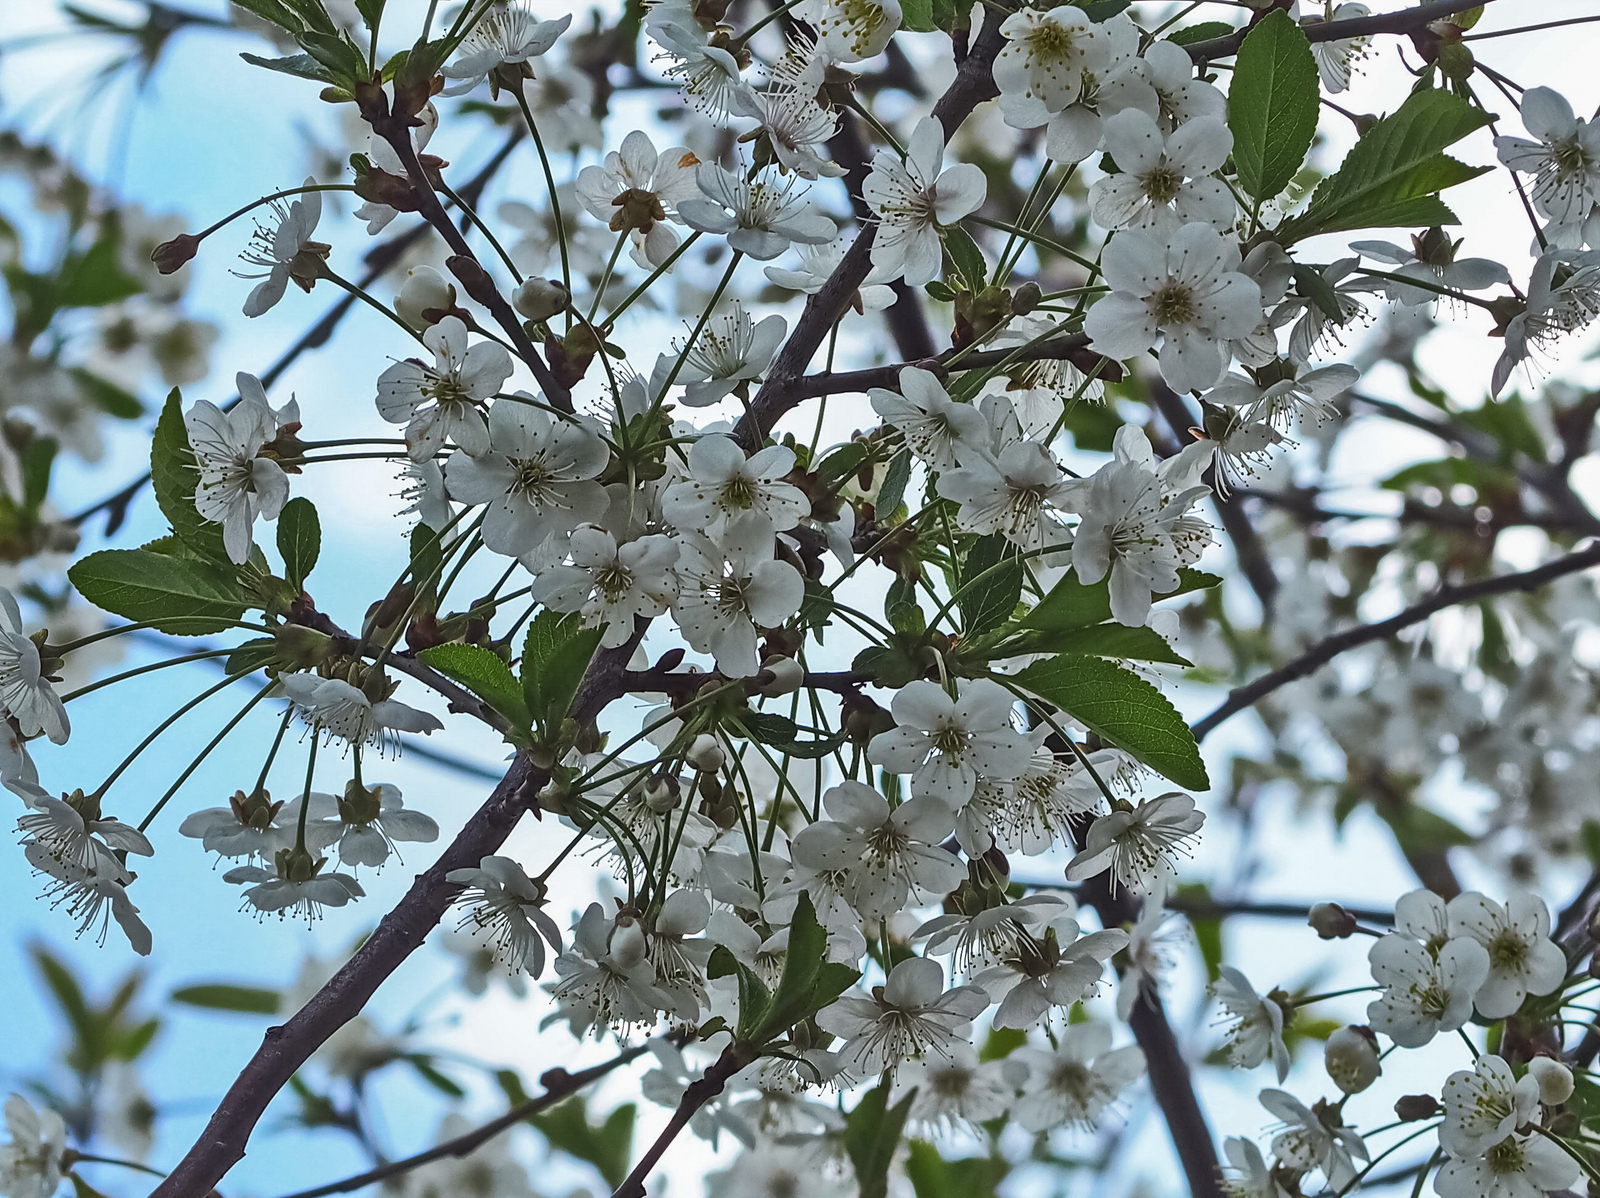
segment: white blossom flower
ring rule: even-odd
[[[940,476],[939,494],[959,504],[956,521],[963,530],[983,534],[999,533],[1024,550],[1037,550],[1053,544],[1065,545],[1067,538],[1054,510],[1066,510],[1079,485],[1067,476],[1045,446],[1034,441],[1018,440],[1004,447],[998,455],[971,452],[963,456],[961,466]]]
[[[392,144],[386,138],[370,132],[365,141],[365,154],[373,168],[404,180],[408,174],[407,168]],[[367,222],[366,229],[369,235],[375,235],[388,226],[399,213],[397,209],[370,198],[356,208],[353,214],[356,218]],[[414,152],[420,156],[438,127],[438,113],[434,105],[429,101],[417,115],[420,124],[408,130]]]
[[[620,150],[608,152],[602,164],[584,167],[577,175],[576,196],[585,209],[615,232],[629,231],[635,262],[645,268],[661,267],[678,247],[679,239],[668,222],[679,221],[676,212],[677,203],[702,196],[694,172],[701,162],[690,150],[675,146],[658,154],[647,134],[636,130],[624,137]]]
[[[1231,1198],[1289,1198],[1287,1191],[1268,1167],[1258,1146],[1252,1141],[1239,1137],[1229,1137],[1224,1141],[1223,1148],[1230,1166],[1239,1176],[1223,1179],[1223,1189]]]
[[[442,466],[431,458],[421,462],[408,462],[401,468],[400,479],[404,485],[398,497],[409,501],[398,515],[416,514],[418,523],[440,533],[450,524],[454,511],[445,483]]]
[[[567,542],[572,564],[551,567],[540,573],[533,583],[533,597],[553,610],[581,612],[587,627],[603,627],[602,646],[613,649],[632,637],[637,616],[650,619],[664,614],[678,595],[678,581],[674,571],[680,548],[670,537],[650,534],[619,546],[610,532],[591,524],[580,524]]]
[[[845,781],[824,793],[823,802],[828,817],[800,830],[790,845],[795,864],[820,872],[829,871],[839,876],[842,896],[869,923],[896,914],[908,904],[920,906],[955,889],[965,877],[965,869],[957,858],[940,846],[954,826],[954,817],[948,806],[934,798],[914,798],[892,809],[880,793],[858,782]]]
[[[1457,258],[1454,254],[1460,243],[1440,234],[1436,240],[1431,233],[1413,236],[1413,248],[1407,249],[1390,242],[1375,240],[1353,241],[1349,247],[1362,255],[1396,267],[1391,273],[1457,291],[1480,291],[1498,284],[1510,284],[1509,272],[1502,264],[1486,258]],[[1410,306],[1436,303],[1442,298],[1438,290],[1396,281],[1373,279],[1371,286],[1381,290],[1389,299]]]
[[[933,373],[914,366],[904,366],[898,376],[899,392],[874,387],[867,392],[875,413],[901,431],[906,446],[932,469],[949,470],[956,466],[958,447],[978,448],[986,445],[989,437],[989,425],[975,405],[953,401]]]
[[[731,172],[711,162],[698,166],[695,177],[705,198],[684,199],[677,204],[678,215],[689,226],[703,232],[725,235],[731,248],[763,262],[779,257],[792,243],[824,244],[836,238],[839,229],[816,204],[804,198],[808,189],[793,178],[785,178],[770,170],[751,180],[742,172]]]
[[[1368,1005],[1368,1023],[1403,1047],[1412,1048],[1427,1044],[1439,1031],[1451,1032],[1464,1025],[1472,1014],[1474,996],[1489,974],[1489,953],[1475,940],[1463,937],[1448,941],[1434,953],[1406,935],[1394,932],[1379,939],[1367,954],[1375,981],[1386,988],[1384,994]]]
[[[1543,1104],[1553,1107],[1562,1105],[1570,1099],[1575,1091],[1576,1085],[1572,1070],[1562,1061],[1546,1056],[1536,1056],[1528,1062],[1528,1076],[1534,1079],[1538,1089],[1539,1099]]]
[[[1530,196],[1536,209],[1558,225],[1582,219],[1591,205],[1600,202],[1600,123],[1576,118],[1567,99],[1548,87],[1533,87],[1523,93],[1519,110],[1525,127],[1536,141],[1501,135],[1494,140],[1500,161],[1514,170],[1535,176]]]
[[[913,795],[938,799],[955,812],[971,799],[979,777],[1002,780],[1014,779],[1027,767],[1033,744],[1014,729],[1010,719],[1015,697],[989,678],[958,683],[958,698],[952,699],[936,682],[915,680],[897,692],[890,706],[898,727],[875,736],[867,747],[867,759],[891,772],[911,775]]]
[[[677,82],[691,107],[721,126],[726,123],[739,94],[745,90],[740,63],[725,45],[710,40],[692,13],[683,12],[682,19],[648,23],[649,35],[665,50],[668,61],[663,74]],[[663,11],[674,12],[669,6],[661,6]]]
[[[1279,1082],[1285,1081],[1291,1060],[1283,1038],[1286,1016],[1292,1015],[1292,1007],[1287,1010],[1272,993],[1264,998],[1257,993],[1243,973],[1231,966],[1221,965],[1213,990],[1233,1020],[1226,1037],[1231,1062],[1236,1068],[1253,1069],[1271,1057]]]
[[[1490,395],[1498,396],[1516,365],[1530,356],[1533,347],[1548,349],[1563,335],[1585,327],[1600,314],[1600,252],[1576,252],[1557,249],[1541,255],[1533,266],[1527,291],[1526,309],[1508,320],[1504,332],[1505,349],[1493,369]]]
[[[1437,953],[1450,939],[1448,905],[1442,897],[1426,889],[1417,889],[1399,897],[1395,904],[1395,931],[1418,941],[1431,953]]]
[[[1311,48],[1323,89],[1330,94],[1337,94],[1348,89],[1354,64],[1366,55],[1371,37],[1362,36],[1311,43]],[[1367,16],[1371,11],[1365,3],[1347,2],[1333,5],[1325,20],[1335,22]]]
[[[301,799],[273,802],[268,791],[258,790],[248,795],[236,789],[227,806],[202,809],[187,815],[178,828],[181,835],[201,840],[205,852],[216,852],[222,857],[257,857],[269,862],[280,848],[291,847],[295,843]],[[308,845],[324,825],[324,821],[337,814],[337,805],[331,796],[314,793],[307,823]]]
[[[917,1091],[907,1118],[931,1130],[949,1131],[959,1127],[974,1128],[983,1123],[1004,1116],[1015,1097],[1016,1088],[1007,1078],[1008,1068],[1004,1060],[980,1061],[972,1045],[957,1043],[948,1058],[935,1056],[905,1063],[896,1073],[896,1088],[889,1101],[897,1103],[907,1094]]]
[[[668,896],[655,916],[650,932],[648,950],[657,989],[667,998],[662,1010],[674,1018],[689,1021],[697,1020],[708,1000],[706,966],[716,943],[713,937],[705,936],[711,916],[710,903],[700,890],[679,889]]]
[[[1008,16],[999,28],[1006,41],[994,60],[993,77],[999,91],[1001,111],[1015,127],[1030,128],[1045,123],[1034,114],[1041,109],[1045,119],[1081,98],[1087,73],[1106,68],[1103,44],[1109,35],[1078,6],[1062,5],[1046,10],[1024,8]],[[1015,117],[1032,123],[1017,125]]]
[[[194,505],[202,518],[222,525],[224,545],[232,562],[243,563],[249,556],[255,519],[275,520],[289,498],[289,482],[277,460],[260,453],[285,425],[298,424],[298,407],[293,401],[276,413],[268,404],[262,384],[253,376],[240,372],[236,378],[240,401],[227,413],[207,401],[198,401],[184,415],[186,432],[199,472]]]
[[[1013,1104],[1012,1115],[1025,1130],[1040,1133],[1064,1126],[1096,1127],[1105,1109],[1146,1072],[1144,1051],[1135,1046],[1111,1049],[1111,1027],[1103,1022],[1071,1024],[1059,1032],[1055,1051],[1023,1047],[1007,1058],[1027,1067],[1030,1074],[1022,1097]]]
[[[1028,932],[1018,937],[1016,954],[973,979],[1001,1004],[993,1017],[995,1028],[1029,1028],[1048,1017],[1053,1007],[1065,1011],[1097,991],[1106,961],[1128,944],[1128,934],[1118,927],[1081,935],[1078,923],[1069,917],[1057,917],[1048,924],[1041,939]]]
[[[1134,107],[1103,119],[1104,145],[1120,170],[1097,181],[1090,189],[1090,214],[1104,229],[1142,229],[1167,237],[1186,223],[1203,222],[1224,230],[1232,224],[1237,206],[1226,186],[1214,176],[1231,153],[1234,138],[1226,125],[1214,116],[1188,121],[1164,137],[1154,118]]]
[[[1160,104],[1160,117],[1165,128],[1172,128],[1202,117],[1226,118],[1226,99],[1220,89],[1196,77],[1194,64],[1187,50],[1171,40],[1162,39],[1146,47],[1139,62],[1144,78],[1155,91]]]
[[[817,153],[837,132],[840,116],[816,103],[816,85],[788,86],[775,83],[764,91],[746,90],[735,98],[735,107],[743,115],[757,120],[779,163],[804,179],[815,180],[820,176],[835,178],[846,174],[845,169]]]
[[[868,60],[883,52],[892,36],[901,26],[902,10],[899,0],[804,0],[796,9],[796,16],[808,23],[817,33],[819,52],[832,61],[849,64]]]
[[[1098,25],[1100,62],[1093,72],[1085,72],[1080,98],[1047,118],[1042,108],[1014,96],[1009,105],[1004,94],[1000,102],[1006,123],[1027,129],[1046,122],[1045,153],[1051,160],[1063,163],[1079,163],[1103,146],[1104,118],[1134,107],[1154,118],[1160,115],[1162,103],[1146,76],[1143,62],[1137,55],[1141,32],[1124,12]]]
[[[55,744],[66,744],[70,734],[70,721],[62,701],[43,672],[38,643],[27,634],[16,599],[8,588],[0,587],[0,653],[0,711],[16,722],[16,730],[24,738],[45,734]],[[19,768],[24,772],[32,766],[19,740],[17,747]]]
[[[50,1198],[59,1187],[63,1174],[62,1158],[66,1148],[66,1131],[64,1122],[58,1113],[47,1107],[38,1112],[23,1096],[13,1093],[4,1102],[4,1117],[12,1141],[0,1146],[0,1192],[10,1198]]]
[[[1205,813],[1197,810],[1192,797],[1174,792],[1141,802],[1136,809],[1118,810],[1096,819],[1085,837],[1083,850],[1066,867],[1069,881],[1081,881],[1110,869],[1115,883],[1139,895],[1167,894],[1176,880],[1175,854],[1185,851],[1204,823]]]
[[[99,857],[115,850],[149,857],[154,855],[154,848],[140,830],[113,817],[101,818],[99,799],[77,791],[73,803],[46,796],[34,800],[30,811],[18,818],[17,828],[26,838],[24,843],[66,865],[87,871],[93,870]]]
[[[1070,843],[1074,821],[1085,815],[1100,814],[1105,806],[1099,786],[1074,755],[1059,756],[1043,744],[1052,731],[1044,726],[1027,735],[1034,749],[1027,765],[1013,782],[998,784],[981,780],[973,801],[962,815],[974,813],[981,808],[992,824],[993,840],[1005,851],[1034,857],[1060,843]],[[1105,778],[1114,774],[1127,760],[1117,749],[1099,749],[1090,754],[1090,764]],[[976,839],[963,845],[969,854],[988,850]]]
[[[760,552],[737,545],[722,549],[695,533],[680,536],[679,594],[671,609],[685,639],[695,651],[711,653],[725,675],[750,678],[762,669],[757,652],[757,628],[775,627],[799,610],[804,594],[804,580],[791,564],[774,558],[771,544]]]
[[[1448,906],[1450,937],[1470,937],[1487,949],[1489,973],[1474,997],[1477,1009],[1485,1018],[1498,1019],[1515,1013],[1528,995],[1547,995],[1559,988],[1566,975],[1567,962],[1563,951],[1549,939],[1550,916],[1543,900],[1528,892],[1512,893],[1504,907],[1478,892],[1466,892],[1451,900]]]
[[[438,839],[439,827],[433,819],[418,811],[406,809],[399,787],[384,783],[358,787],[353,781],[342,797],[324,796],[325,800],[331,800],[336,816],[326,831],[326,847],[338,846],[340,862],[345,865],[381,867],[387,859],[396,841],[430,843]]]
[[[457,95],[469,92],[503,66],[523,66],[531,59],[545,54],[570,25],[571,14],[549,21],[541,20],[527,10],[511,4],[503,8],[492,9],[478,20],[461,43],[456,59],[441,69],[445,78],[456,81],[445,89],[444,95]]]
[[[926,954],[951,956],[953,970],[959,976],[970,976],[975,972],[1021,955],[1025,938],[1033,929],[1074,914],[1077,906],[1070,896],[1057,893],[1039,893],[967,914],[960,911],[938,915],[918,927],[912,935],[913,940],[926,938]]]
[[[490,436],[480,409],[484,401],[495,395],[514,371],[509,352],[499,344],[485,339],[468,348],[466,326],[458,317],[448,316],[422,334],[423,343],[436,355],[433,367],[411,358],[396,362],[379,376],[375,403],[382,418],[392,424],[406,424],[405,436],[409,457],[418,462],[430,459],[451,439],[471,456],[489,452]]]
[[[1483,1155],[1474,1159],[1453,1158],[1446,1161],[1435,1175],[1433,1189],[1443,1198],[1539,1198],[1548,1193],[1568,1190],[1581,1178],[1582,1168],[1559,1144],[1537,1132],[1525,1136],[1513,1135],[1501,1141]]]
[[[593,1026],[597,1033],[609,1027],[650,1026],[670,1000],[654,986],[654,970],[646,955],[647,941],[643,930],[634,919],[608,919],[599,903],[590,903],[576,925],[571,950],[556,957],[555,966],[560,980],[545,987],[556,999],[576,1036]]]
[[[249,865],[236,867],[224,873],[223,880],[231,884],[246,884],[242,906],[253,906],[260,917],[273,912],[281,918],[293,914],[304,917],[308,924],[321,917],[323,907],[341,907],[366,894],[354,876],[331,871],[323,872],[328,859],[294,848],[279,850],[272,869]]]
[[[799,269],[770,266],[764,268],[765,276],[777,286],[811,295],[820,291],[845,257],[849,243],[843,238],[836,238],[824,244],[796,244],[794,248],[800,259]],[[858,313],[883,310],[895,303],[895,294],[892,288],[883,284],[873,272],[858,289],[853,304]]]
[[[546,941],[555,953],[561,953],[562,939],[558,926],[544,910],[546,888],[530,879],[516,861],[505,856],[483,856],[477,867],[452,870],[446,876],[446,881],[464,888],[454,901],[466,908],[458,926],[490,945],[497,959],[516,975],[525,973],[535,978],[543,974]]]
[[[139,910],[127,896],[126,887],[134,878],[109,851],[95,845],[93,865],[87,869],[74,862],[61,860],[37,842],[24,846],[24,856],[31,866],[51,879],[44,892],[52,907],[64,907],[69,918],[77,920],[79,937],[98,925],[97,942],[103,946],[111,918],[115,919],[137,954],[148,955],[152,946],[151,932],[138,916]]]
[[[533,553],[552,536],[562,537],[581,524],[602,520],[611,501],[597,478],[609,463],[609,449],[586,421],[556,417],[531,404],[502,399],[489,410],[488,451],[476,456],[469,453],[452,455],[444,470],[451,495],[463,503],[488,505],[481,530],[485,548],[508,557]]]
[[[1164,378],[1176,391],[1205,390],[1218,383],[1228,365],[1227,341],[1249,335],[1257,327],[1263,310],[1258,283],[1240,272],[1239,248],[1208,224],[1195,222],[1159,239],[1135,230],[1124,231],[1107,245],[1102,256],[1102,273],[1113,290],[1089,309],[1083,326],[1097,352],[1122,360],[1146,352],[1161,336],[1160,366]]]
[[[1343,1125],[1339,1107],[1320,1101],[1313,1110],[1283,1090],[1267,1089],[1260,1092],[1261,1103],[1288,1126],[1274,1138],[1271,1147],[1273,1154],[1290,1167],[1302,1171],[1320,1169],[1329,1188],[1337,1191],[1348,1187],[1356,1176],[1355,1160],[1368,1161],[1369,1155],[1361,1136],[1353,1129]]]
[[[946,138],[940,121],[930,116],[919,121],[907,143],[904,160],[891,149],[880,149],[862,186],[862,195],[879,222],[871,248],[871,260],[881,280],[903,277],[908,286],[919,287],[938,277],[943,267],[940,228],[953,225],[980,208],[987,197],[987,181],[978,166],[963,162],[942,170]]]
[[[343,680],[300,672],[279,675],[279,683],[307,726],[331,739],[341,740],[350,745],[384,748],[398,743],[398,733],[405,732],[428,734],[444,727],[436,717],[391,699],[373,701],[358,688]]]
[[[730,310],[708,320],[694,343],[687,349],[679,379],[687,384],[682,402],[689,407],[708,407],[736,391],[745,395],[749,383],[759,379],[770,365],[787,333],[787,323],[781,315],[773,314],[755,323],[740,301],[734,301]]]
[[[689,478],[669,486],[661,496],[662,519],[680,531],[704,533],[722,546],[739,545],[758,552],[767,548],[776,533],[790,531],[812,508],[801,489],[783,480],[795,467],[795,452],[784,446],[768,446],[748,457],[733,438],[714,433],[698,439],[689,450],[687,462]]]
[[[548,150],[576,154],[584,146],[600,147],[602,143],[602,127],[594,114],[596,97],[595,84],[591,76],[571,63],[547,61],[537,75],[522,79],[522,92]]]
[[[1442,1092],[1445,1118],[1439,1130],[1441,1146],[1454,1157],[1468,1159],[1481,1156],[1536,1116],[1540,1098],[1538,1081],[1531,1073],[1517,1079],[1508,1063],[1497,1055],[1485,1053],[1476,1058],[1473,1069],[1453,1072],[1446,1080]]]
[[[1334,417],[1338,411],[1334,401],[1356,384],[1360,377],[1359,370],[1346,364],[1337,364],[1303,372],[1287,362],[1284,369],[1294,373],[1264,386],[1238,372],[1229,372],[1205,398],[1208,403],[1242,409],[1248,421],[1263,421],[1282,431],[1299,421],[1314,426]]]
[[[841,1063],[857,1079],[871,1078],[906,1061],[931,1055],[948,1058],[969,1036],[970,1022],[989,1005],[985,993],[973,985],[944,990],[944,970],[935,962],[914,956],[895,965],[882,988],[875,988],[871,998],[848,993],[816,1016],[819,1026],[847,1041],[839,1050]]]
[[[249,247],[240,257],[248,265],[268,268],[264,272],[238,273],[238,277],[263,279],[251,290],[242,310],[247,317],[256,317],[269,310],[281,300],[291,279],[303,290],[310,292],[332,247],[310,239],[320,219],[322,203],[320,191],[307,191],[291,201],[279,198],[268,205],[272,223],[258,222]],[[307,176],[303,186],[316,187],[317,179]]]

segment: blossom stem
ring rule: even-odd
[[[610,282],[623,247],[627,240],[629,231],[625,228],[618,235],[592,299],[585,324],[588,325],[593,321],[605,291]]]
[[[424,345],[420,334],[390,309],[378,301],[362,288],[346,280],[323,264],[318,274],[357,298],[374,310],[380,313],[403,330],[414,340]]]
[[[1374,1158],[1343,1187],[1334,1193],[1334,1198],[1343,1198],[1355,1190],[1363,1179],[1384,1159],[1412,1140],[1436,1130],[1440,1123],[1434,1121],[1423,1125],[1416,1131],[1402,1138]]]
[[[758,20],[730,44],[730,52],[737,56],[738,50],[746,45],[751,38],[764,27],[802,4],[806,0],[787,0],[787,2],[773,9],[767,14]]]
[[[1296,1008],[1332,998],[1383,989],[1383,987],[1374,985],[1365,985],[1346,989],[1320,993],[1303,997],[1291,997],[1290,1002]]]
[[[148,673],[174,666],[200,660],[230,655],[237,650],[233,648],[223,648],[198,652],[149,664],[98,680],[62,696],[62,702],[66,703],[105,687]]]
[[[125,1159],[84,1153],[73,1150],[70,1155],[71,1167],[79,1163],[92,1163],[118,1166],[150,1175],[164,1178],[168,1175],[163,1171],[136,1161]]]
[[[1411,1198],[1419,1198],[1427,1177],[1433,1168],[1443,1158],[1443,1148],[1436,1148],[1427,1161],[1419,1170],[1411,1192]]]
[[[296,851],[306,852],[305,834],[313,782],[315,764],[320,741],[319,730],[314,727],[308,755],[308,762],[297,826]]]
[[[893,148],[897,155],[904,159],[907,151],[894,133],[877,120],[858,100],[851,96],[844,100],[844,106],[860,116],[879,136],[886,144]]]
[[[1084,267],[1098,269],[1096,262],[1075,252],[1056,240],[1008,222],[996,220],[975,215],[965,218],[980,225],[1015,234],[1020,237],[1055,252]]]
[[[1464,1027],[1457,1028],[1458,1034],[1466,1046],[1474,1061],[1479,1057],[1480,1053],[1477,1047],[1472,1041]]]
[[[58,645],[47,643],[40,652],[46,656],[62,656],[106,639],[127,633],[155,628],[159,625],[172,622],[170,616],[153,620],[116,624],[95,633]],[[265,632],[273,631],[265,625],[238,623],[235,627]]]
[[[195,235],[196,240],[203,240],[238,218],[247,214],[256,208],[287,197],[316,192],[342,191],[353,192],[356,188],[351,184],[314,184],[285,189],[259,198],[244,205]]]
[[[1566,26],[1600,21],[1600,16],[1586,16],[1500,30],[1495,30],[1482,33],[1463,35],[1458,39],[1463,42],[1496,38]]]
[[[572,295],[572,283],[567,236],[553,172],[533,115],[522,88],[514,88],[517,100],[525,119],[542,167],[550,200],[552,217],[555,227],[562,270],[562,280],[567,289],[568,295]],[[570,308],[566,327],[570,328]]]
[[[273,688],[270,684],[257,692],[223,728],[179,776],[163,796],[152,808],[138,826],[141,832],[147,828],[180,788],[224,739],[262,699],[266,698]]]
[[[464,218],[476,226],[504,264],[518,286],[523,282],[523,277],[511,257],[489,227],[468,203],[445,184],[441,180],[439,189],[461,209]]]
[[[1462,292],[1458,292],[1440,284],[1374,268],[1363,266],[1359,268],[1362,274],[1420,288],[1443,297],[1475,305],[1492,312],[1496,309],[1492,302]]]
[[[609,313],[600,327],[604,329],[610,329],[619,315],[641,296],[645,294],[658,277],[670,269],[675,263],[695,242],[701,235],[701,231],[695,230],[674,250],[670,256],[645,279]]]
[[[294,712],[294,708],[291,703],[285,710],[280,722],[280,726],[271,746],[260,773],[253,793],[259,793],[263,791],[272,765],[278,752]]]
[[[92,794],[96,797],[103,797],[118,777],[163,733],[186,714],[208,699],[239,680],[243,675],[230,674],[181,706],[152,730],[119,764]]]

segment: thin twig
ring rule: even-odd
[[[1393,12],[1345,20],[1316,22],[1303,27],[1307,39],[1313,43],[1343,40],[1377,34],[1405,34],[1422,29],[1432,22],[1479,7],[1486,0],[1435,0],[1435,2]],[[1195,63],[1236,55],[1249,31],[1247,27],[1227,36],[1193,43],[1185,47]]]

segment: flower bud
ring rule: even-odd
[[[1356,926],[1355,917],[1338,904],[1330,902],[1319,902],[1312,906],[1308,914],[1308,923],[1318,934],[1320,938],[1326,940],[1347,938],[1354,933]]]
[[[629,918],[624,921],[617,923],[611,935],[608,946],[611,962],[620,968],[626,970],[638,964],[644,959],[646,951],[646,939],[644,931],[637,922]]]
[[[680,804],[681,790],[677,777],[662,771],[646,781],[643,788],[643,796],[646,806],[655,814],[664,814],[675,809]]]
[[[455,288],[435,269],[425,265],[412,268],[394,301],[395,312],[407,325],[419,330],[425,329],[432,323],[422,314],[429,309],[447,309],[455,306],[456,298]]]
[[[518,312],[530,320],[543,321],[565,310],[570,302],[570,294],[561,282],[534,276],[525,280],[517,289],[513,297],[513,304]]]
[[[773,674],[773,681],[760,688],[760,693],[765,697],[774,698],[793,693],[799,690],[803,684],[805,673],[803,666],[792,657],[780,656],[771,656],[763,664],[763,668]]]
[[[195,257],[200,243],[200,238],[193,234],[183,233],[157,246],[150,256],[161,275],[171,275]]]
[[[696,737],[685,754],[685,761],[695,769],[705,773],[714,773],[720,769],[726,758],[715,737],[704,732]]]
[[[1397,1118],[1403,1122],[1414,1122],[1434,1117],[1442,1108],[1432,1094],[1405,1095],[1395,1102],[1394,1108]]]
[[[1541,1103],[1550,1106],[1558,1106],[1566,1102],[1574,1093],[1575,1085],[1572,1073],[1566,1065],[1550,1057],[1538,1056],[1528,1061],[1528,1072],[1538,1083]]]
[[[1325,1067],[1331,1079],[1345,1094],[1356,1094],[1368,1088],[1382,1072],[1374,1033],[1366,1026],[1347,1026],[1336,1031],[1329,1036],[1325,1046]]]

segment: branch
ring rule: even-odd
[[[1437,0],[1416,7],[1383,14],[1334,22],[1324,21],[1302,26],[1308,39],[1312,44],[1378,34],[1406,34],[1422,29],[1431,22],[1479,7],[1486,0]],[[1193,43],[1186,47],[1193,61],[1200,63],[1235,55],[1249,32],[1248,26],[1230,35]]]
[[[291,1019],[267,1030],[262,1046],[246,1065],[210,1119],[204,1133],[150,1198],[204,1198],[244,1154],[250,1134],[273,1097],[320,1045],[361,1011],[380,984],[421,944],[461,888],[446,878],[453,869],[472,868],[499,849],[526,811],[537,811],[537,794],[549,777],[519,752],[503,779],[430,869],[418,876],[412,887],[345,966]],[[573,715],[581,723],[594,718],[609,702],[622,695],[621,676],[647,622],[638,621],[634,637],[617,649],[602,651],[590,665],[574,703]]]
[[[768,377],[735,429],[734,437],[747,447],[757,446],[780,418],[799,401],[785,393],[788,385],[801,376],[830,330],[842,319],[871,266],[870,253],[876,226],[866,224],[822,288],[807,300],[802,316],[771,367]],[[992,77],[991,64],[1005,41],[999,28],[1007,13],[986,7],[983,26],[949,88],[934,106],[933,115],[941,121],[947,140],[981,102],[999,94]]]
[[[1499,575],[1472,583],[1439,588],[1432,596],[1385,620],[1355,627],[1322,640],[1294,661],[1230,692],[1226,701],[1191,727],[1197,742],[1225,720],[1288,683],[1306,677],[1338,655],[1364,644],[1387,639],[1406,627],[1421,622],[1437,612],[1456,605],[1511,592],[1531,592],[1562,576],[1600,565],[1600,541],[1587,548],[1528,571]]]
[[[469,1132],[441,1143],[425,1151],[341,1180],[291,1194],[284,1198],[323,1198],[327,1195],[350,1192],[446,1157],[465,1157],[506,1129],[535,1115],[649,1051],[648,1044],[629,1048],[610,1060],[574,1074],[559,1067],[546,1071],[539,1080],[545,1088],[544,1094],[514,1106],[503,1115]]]
[[[663,1154],[702,1106],[722,1092],[728,1079],[749,1063],[753,1056],[739,1050],[737,1043],[728,1046],[702,1077],[688,1085],[669,1123],[614,1192],[612,1198],[646,1198],[645,1182]]]

